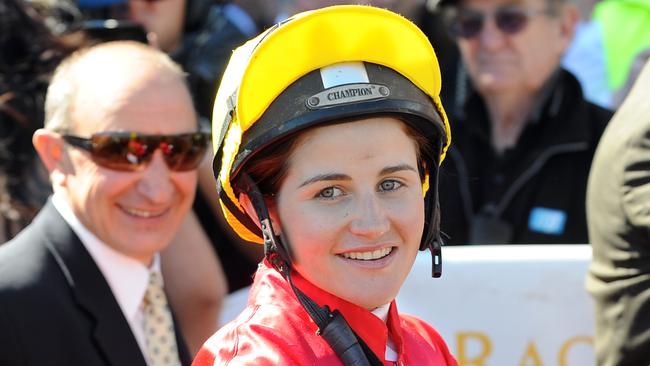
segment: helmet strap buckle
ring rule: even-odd
[[[430,247],[431,252],[432,256],[432,277],[437,278],[441,277],[442,271],[442,253],[441,246],[442,240],[439,234],[433,241]]]
[[[258,217],[264,243],[264,248],[265,256],[269,261],[280,273],[285,274],[289,271],[291,260],[291,253],[289,249],[274,232],[267,206],[263,195],[256,184],[248,174],[244,172],[241,176],[240,181],[242,187],[244,191],[249,197]]]

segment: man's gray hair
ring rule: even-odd
[[[78,50],[68,57],[56,68],[47,91],[45,103],[45,116],[44,127],[49,130],[65,132],[72,129],[71,113],[79,88],[79,66],[88,55],[101,48],[112,47],[118,44],[134,48],[147,56],[152,62],[152,66],[155,66],[176,76],[187,86],[186,75],[179,65],[163,52],[147,45],[132,41],[114,41],[100,44]],[[97,70],[99,74],[103,70]]]

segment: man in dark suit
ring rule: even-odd
[[[199,132],[191,98],[180,68],[164,54],[147,46],[133,42],[110,42],[75,53],[57,68],[47,93],[45,127],[34,134],[33,143],[50,174],[54,194],[30,226],[0,250],[0,365],[187,365],[191,360],[166,299],[161,282],[159,254],[170,242],[192,204],[197,180],[196,169],[206,151],[208,136]]]
[[[650,357],[650,103],[650,62],[647,62],[630,93],[612,119],[604,133],[596,151],[589,178],[587,193],[587,215],[590,241],[593,251],[593,256],[586,282],[587,289],[595,301],[595,348],[597,360],[596,364],[600,366],[629,365],[650,365]]]

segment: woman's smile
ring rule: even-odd
[[[385,257],[389,255],[392,251],[393,247],[378,248],[380,249],[362,251],[362,250],[346,252],[339,254],[341,256],[348,259],[367,261],[372,261],[380,259]]]
[[[348,252],[337,255],[341,260],[345,261],[345,265],[356,267],[367,270],[381,270],[389,267],[392,263],[398,252],[398,247],[385,247],[385,248],[369,251],[358,251]]]

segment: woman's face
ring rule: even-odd
[[[368,309],[373,309],[389,302],[395,297],[411,268],[417,253],[424,227],[424,201],[416,154],[416,143],[406,134],[404,123],[392,117],[376,117],[358,121],[315,128],[301,136],[289,160],[287,174],[279,189],[275,207],[270,207],[276,231],[281,231],[293,250],[296,270],[311,283],[339,297]]]

